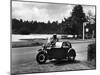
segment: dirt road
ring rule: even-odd
[[[88,42],[84,43],[76,43],[72,44],[72,46],[76,51],[76,55],[77,53],[76,57],[76,61],[72,63],[73,62],[69,62],[65,60],[57,62],[58,61],[47,61],[46,64],[40,65],[36,62],[36,58],[37,50],[41,48],[40,46],[30,47],[13,48],[12,49],[12,68],[11,66],[12,70],[12,73],[30,73],[39,72],[43,72],[58,71],[65,71],[74,70],[78,70],[82,69],[80,70],[88,69],[92,69],[95,67],[88,67],[90,66],[86,64],[85,61],[87,61],[87,48],[89,43],[90,45],[90,42],[86,43]]]

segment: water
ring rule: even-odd
[[[19,39],[46,39],[52,37],[53,34],[35,34],[25,35],[21,35],[17,34],[19,35],[15,34],[12,34],[12,42],[18,41],[16,42],[21,41],[23,41]],[[61,38],[61,35],[57,35],[57,37]]]

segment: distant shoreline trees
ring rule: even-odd
[[[49,34],[56,33],[60,33],[59,28],[60,28],[59,25],[58,21],[50,23],[50,21],[48,21],[48,23],[41,22],[33,21],[23,21],[21,18],[20,20],[16,19],[12,19],[12,33],[15,34]]]

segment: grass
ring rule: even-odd
[[[42,43],[46,43],[46,40],[44,39],[33,39],[35,40],[31,39],[23,39],[25,40],[21,39],[23,40],[19,42],[12,42],[11,45],[12,43],[12,48],[21,47],[26,47],[39,46],[44,44]]]

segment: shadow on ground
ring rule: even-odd
[[[52,60],[44,64],[53,64],[57,66],[60,66],[70,64],[80,63],[82,61],[77,60],[73,61],[61,60]]]

